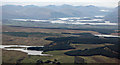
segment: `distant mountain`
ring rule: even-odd
[[[4,18],[31,18],[35,19],[33,18],[37,19],[42,18],[40,19],[44,18],[42,19],[50,17],[52,12],[54,12],[46,8],[36,7],[38,6],[31,6],[33,7],[29,6],[23,6],[25,7],[21,6],[15,6],[11,5],[13,6],[9,5],[7,5],[2,7],[3,9],[3,13],[2,11],[3,17]]]
[[[120,5],[119,7],[116,7],[112,12],[105,16],[105,19],[110,21],[111,22],[118,22],[118,13],[120,10],[117,9],[120,9]]]
[[[107,13],[105,12],[99,11],[102,9],[106,9],[104,8],[98,7],[90,5],[91,6],[75,6],[69,5],[63,4],[65,5],[57,6],[53,5],[45,6],[41,7],[32,5],[23,6],[13,5],[6,5],[2,6],[2,11],[3,9],[2,13],[3,15],[3,19],[7,19],[20,18],[25,18],[40,19],[47,19],[51,18],[64,17],[82,17],[91,16],[100,15],[104,15]]]

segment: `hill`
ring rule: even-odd
[[[16,5],[6,5],[2,6],[2,11],[3,9],[2,15],[3,13],[3,19],[13,19],[18,18],[22,18],[26,19],[24,18],[35,19],[47,19],[51,18],[64,17],[82,17],[100,15],[104,15],[108,13],[108,12],[99,11],[106,8],[103,8],[90,5],[88,6],[75,6],[69,5],[63,4],[65,5],[57,6],[53,5],[45,6],[39,7],[41,6],[28,5],[24,6]]]
[[[105,16],[105,19],[110,21],[113,22],[118,22],[118,15],[120,17],[118,14],[120,13],[118,13],[120,10],[119,11],[120,7],[120,6],[118,7],[116,7],[112,12]]]

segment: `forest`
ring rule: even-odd
[[[55,37],[49,37],[44,40],[47,40],[54,41],[49,44],[44,46],[43,48],[39,47],[35,48],[37,47],[31,47],[27,49],[31,50],[39,50],[37,51],[41,50],[46,51],[61,50],[76,49],[69,44],[101,44],[108,43],[115,44],[116,43],[117,45],[118,41],[118,38],[102,38],[96,37],[91,34],[87,33],[80,33],[82,34],[78,37],[72,37],[74,36],[68,37],[57,37],[59,38]]]
[[[88,56],[101,55],[109,57],[116,58],[120,59],[120,55],[119,57],[120,53],[120,52],[119,48],[120,44],[114,44],[116,45],[112,45],[101,47],[90,49],[81,50],[69,51],[64,53],[64,54],[72,56]]]
[[[48,40],[56,42],[56,43],[61,42],[69,42],[73,44],[99,44],[108,43],[115,44],[113,43],[118,43],[118,38],[109,38],[105,37],[107,38],[102,38],[96,37],[93,35],[89,33],[79,33],[80,36],[78,37],[70,36],[72,37],[61,37],[57,38],[53,37],[46,38],[46,40]],[[68,34],[68,33],[67,32],[67,34]],[[78,33],[77,34],[78,36]]]

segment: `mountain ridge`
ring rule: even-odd
[[[39,19],[47,19],[52,18],[67,17],[87,17],[85,16],[90,17],[88,16],[103,15],[107,13],[99,11],[102,9],[100,8],[95,6],[89,5],[91,6],[79,6],[65,5],[66,4],[59,6],[52,5],[44,6],[27,5],[26,6],[14,5],[6,5],[2,6],[2,11],[3,9],[2,15],[3,13],[3,20],[4,18],[7,19],[11,19],[20,18],[24,18]]]

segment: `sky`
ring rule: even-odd
[[[59,5],[57,6],[61,5],[66,4],[77,6],[84,6],[91,5],[103,7],[117,7],[118,5],[118,3],[120,0],[1,0],[3,1],[0,0],[2,3],[2,5],[24,5],[22,6],[29,5],[34,5],[41,6],[54,5]]]

